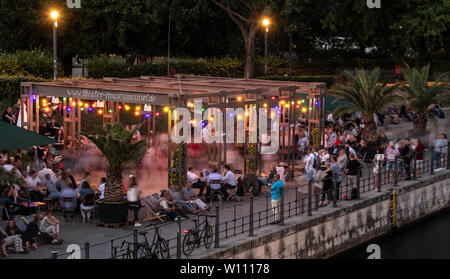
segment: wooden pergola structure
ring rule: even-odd
[[[64,107],[70,107],[70,102],[81,102],[85,100],[103,101],[105,106],[103,116],[104,122],[114,123],[120,121],[118,108],[119,104],[135,104],[151,106],[151,111],[155,112],[155,106],[169,107],[168,131],[169,135],[169,151],[168,155],[169,177],[174,173],[178,173],[178,183],[184,183],[187,159],[181,160],[184,155],[182,147],[177,149],[170,136],[176,121],[171,119],[172,110],[177,107],[183,107],[193,110],[191,103],[201,100],[203,108],[217,108],[222,112],[224,129],[226,131],[226,108],[243,108],[247,111],[250,107],[257,108],[277,108],[280,115],[279,122],[279,159],[287,162],[290,168],[294,168],[295,154],[296,105],[295,101],[300,95],[307,96],[309,107],[309,119],[308,131],[311,138],[313,129],[317,129],[320,137],[320,143],[323,144],[326,87],[326,83],[276,81],[223,78],[201,76],[181,75],[177,77],[157,77],[145,76],[134,78],[106,78],[94,80],[72,80],[52,82],[25,82],[21,84],[21,97],[26,99],[27,104],[28,122],[23,124],[29,129],[38,132],[39,128],[39,96],[54,96],[64,99]],[[245,117],[244,173],[261,171],[261,140],[258,136],[257,144],[249,144],[249,120]],[[80,138],[81,130],[81,105],[64,112],[64,138],[70,135],[74,138]],[[207,144],[207,160],[209,165],[220,167],[227,163],[227,144],[224,138],[223,143],[213,143]],[[155,118],[152,112],[151,122],[153,142],[156,133]],[[177,151],[178,164],[174,164],[172,153],[175,147]]]

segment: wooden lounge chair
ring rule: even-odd
[[[162,222],[164,222],[166,215],[159,215],[158,212],[158,205],[156,201],[150,196],[148,196],[141,199],[141,203],[146,207],[147,211],[147,217],[143,220],[146,221],[150,221],[156,219],[157,219]]]

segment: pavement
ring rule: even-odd
[[[121,227],[117,229],[96,226],[93,222],[83,223],[79,214],[77,214],[74,222],[65,222],[60,226],[61,238],[65,241],[60,245],[54,245],[44,244],[39,246],[37,251],[31,251],[28,255],[9,253],[10,259],[37,259],[52,258],[52,251],[58,252],[58,258],[69,258],[68,249],[71,244],[78,245],[81,249],[80,254],[81,258],[87,258],[85,247],[86,241],[90,244],[89,253],[89,259],[101,259],[110,258],[112,247],[119,246],[124,241],[133,242],[133,226]],[[220,240],[224,239],[225,243],[232,242],[234,238],[245,237],[249,230],[250,195],[248,194],[239,202],[225,202],[221,204],[215,203],[214,206],[219,206],[220,224]],[[307,207],[307,187],[303,177],[297,177],[294,182],[287,183],[285,193],[285,203],[289,203],[284,210],[287,223],[290,218],[301,218],[306,215]],[[272,218],[270,199],[268,195],[263,194],[254,199],[254,221],[255,231],[271,230],[276,229],[276,225],[270,225]],[[169,243],[171,259],[176,257],[178,224],[172,221],[168,221],[160,225],[161,234]],[[377,194],[366,179],[371,173],[370,169],[363,172],[363,182],[361,186],[361,198],[364,199]],[[399,125],[385,127],[389,138],[395,138],[395,134],[403,133],[404,138],[404,127],[413,123],[400,124],[403,128],[399,130]],[[199,218],[204,221],[204,217],[189,215],[187,219],[180,222],[181,232],[193,227],[192,218]],[[149,242],[153,236],[153,226],[160,223],[154,221],[150,223],[146,223],[137,231],[149,231]],[[438,123],[439,130],[443,129],[444,132],[448,132],[448,119],[443,119],[442,123]],[[190,258],[200,257],[201,253],[205,253],[205,248],[198,248]],[[353,201],[340,201],[338,207],[351,206]],[[141,208],[139,215],[141,221],[145,217],[146,213],[145,208]],[[316,212],[335,210],[329,205]],[[342,186],[342,190],[350,195],[351,187]],[[211,217],[209,221],[214,229],[215,218]],[[55,212],[55,216],[61,220],[61,212]],[[217,212],[214,207],[208,214],[213,215]],[[140,234],[138,238],[139,243],[145,240]],[[314,194],[319,194],[320,189],[315,188]],[[315,205],[315,198],[311,203]],[[426,178],[425,174],[422,179]]]

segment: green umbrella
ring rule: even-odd
[[[55,140],[13,125],[7,123],[3,121],[0,121],[0,150],[16,149],[23,148],[53,144],[58,143]]]

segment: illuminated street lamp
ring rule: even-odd
[[[53,21],[53,68],[54,80],[58,79],[57,78],[57,30],[58,24],[57,20],[59,16],[59,15],[58,11],[52,10],[54,11],[51,11],[50,15]]]
[[[269,29],[270,21],[268,18],[264,18],[262,21],[262,24],[265,28],[265,64],[264,71],[266,77],[267,75],[267,52],[268,54],[267,45],[267,38]]]

